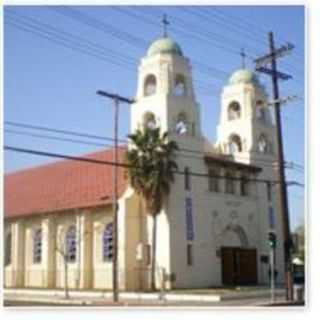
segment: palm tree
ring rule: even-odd
[[[137,194],[141,195],[144,201],[147,212],[153,217],[152,246],[151,275],[151,287],[154,292],[156,289],[155,279],[156,263],[156,230],[157,216],[161,210],[170,191],[170,185],[174,180],[174,171],[179,168],[174,160],[176,151],[178,150],[178,146],[176,142],[168,140],[168,132],[160,134],[160,128],[147,128],[142,130],[138,129],[135,133],[128,136],[131,143],[127,152],[128,172],[129,180],[131,185]]]

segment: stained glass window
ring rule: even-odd
[[[108,262],[112,261],[113,257],[113,223],[108,223],[105,227],[103,233],[103,260],[104,262]]]
[[[76,231],[76,227],[74,226],[70,226],[66,233],[66,260],[71,263],[76,261],[77,250]]]

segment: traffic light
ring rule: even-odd
[[[269,232],[268,235],[268,241],[270,248],[273,248],[273,250],[276,246],[276,234],[273,232]]]

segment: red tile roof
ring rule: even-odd
[[[112,202],[112,166],[93,163],[70,160],[65,160],[24,170],[19,171],[5,175],[4,188],[4,206],[5,218],[7,218],[60,211],[68,209],[83,208],[97,206]],[[82,156],[86,158],[108,161],[113,161],[113,150],[109,149]],[[118,166],[119,198],[125,190],[127,185],[124,168]],[[119,147],[119,162],[123,162],[125,153],[125,149]]]

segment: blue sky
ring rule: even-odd
[[[253,69],[252,58],[267,52],[267,31],[274,31],[276,45],[281,45],[288,41],[296,45],[293,54],[279,60],[279,68],[293,76],[293,80],[280,83],[280,96],[298,95],[299,99],[283,107],[283,128],[286,159],[304,166],[304,10],[302,6],[253,6],[175,7],[72,7],[78,11],[109,25],[109,30],[97,23],[98,29],[66,16],[69,11],[48,7],[25,6],[4,8],[4,94],[4,116],[6,121],[15,121],[112,137],[112,103],[96,95],[96,90],[103,89],[130,97],[135,95],[139,59],[144,55],[149,44],[161,34],[161,16],[164,11],[170,20],[169,35],[177,41],[194,64],[193,73],[197,99],[201,106],[201,120],[203,132],[211,141],[215,140],[220,111],[220,93],[230,74],[241,66],[240,52],[243,47],[248,56],[246,66]],[[102,148],[86,145],[44,140],[5,132],[5,144],[13,146],[70,154],[81,154]],[[8,172],[50,161],[48,158],[5,152],[5,171]],[[291,219],[293,226],[301,221],[304,205],[303,188],[289,187]],[[124,138],[128,134],[130,110],[124,104],[121,108],[120,125],[120,136]],[[58,28],[58,34],[54,30],[50,35],[57,35],[64,46],[38,36],[36,32],[49,27]],[[66,41],[60,37],[68,36],[63,31],[92,43],[83,43],[80,49],[70,49],[70,38]],[[304,182],[304,174],[296,170],[287,170],[287,179]],[[270,91],[270,78],[261,75],[262,81]],[[126,34],[111,29],[111,25]],[[199,68],[199,62],[206,67]]]

